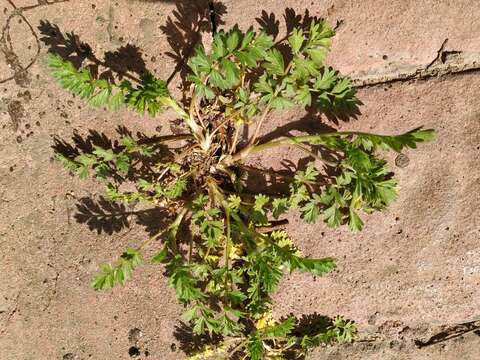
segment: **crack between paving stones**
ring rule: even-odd
[[[396,72],[388,74],[376,76],[375,75],[368,77],[367,76],[359,77],[352,76],[352,83],[355,88],[362,88],[380,86],[397,82],[408,82],[418,80],[427,80],[433,78],[443,77],[475,72],[480,71],[480,61],[474,61],[470,63],[453,63],[447,60],[446,56],[450,54],[459,54],[463,52],[459,51],[445,51],[445,47],[448,41],[448,37],[442,43],[434,59],[425,66],[410,72]]]
[[[354,88],[364,88],[384,85],[399,82],[408,82],[416,80],[429,80],[427,79],[458,75],[480,71],[480,64],[473,63],[471,64],[464,64],[459,68],[448,66],[444,66],[432,69],[422,69],[409,73],[396,73],[384,75],[377,78],[373,77],[368,79],[351,77]]]
[[[0,330],[0,335],[3,335],[6,331],[9,325],[10,321],[14,315],[18,312],[18,305],[21,292],[18,292],[14,302],[14,307],[9,313],[3,326],[3,329]]]
[[[438,51],[436,56],[425,68],[425,70],[429,69],[432,66],[442,60],[441,59],[444,49],[448,41],[448,38],[446,38],[441,45]]]

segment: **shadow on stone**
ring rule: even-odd
[[[172,50],[165,54],[175,61],[176,66],[174,70],[167,80],[169,84],[178,72],[179,73],[184,87],[187,82],[188,67],[186,66],[186,62],[193,53],[196,46],[202,44],[202,35],[206,33],[211,33],[215,31],[218,26],[224,24],[221,18],[226,12],[226,7],[219,1],[214,3],[207,0],[190,1],[192,0],[179,0],[175,1],[176,7],[171,16],[168,16],[166,24],[159,27],[166,37]]]
[[[126,78],[133,81],[140,82],[139,78],[147,72],[145,61],[143,60],[141,51],[137,46],[129,44],[119,47],[116,51],[105,52],[103,60],[99,59],[93,52],[92,47],[87,43],[81,41],[78,35],[73,32],[62,33],[58,25],[42,20],[38,28],[42,36],[40,39],[48,48],[49,53],[60,55],[65,60],[69,61],[78,69],[83,66],[87,67],[94,78],[106,79],[112,82]]]
[[[196,335],[193,331],[192,327],[188,325],[183,322],[179,322],[175,327],[174,333],[174,337],[178,340],[179,344],[179,348],[186,354],[192,354],[201,350],[204,346],[208,345],[210,346],[218,344],[224,339],[220,336]]]

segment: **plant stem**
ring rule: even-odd
[[[192,133],[193,137],[194,137],[198,140],[201,145],[204,140],[202,129],[194,120],[194,111],[192,105],[190,109],[190,114],[185,111],[182,106],[180,106],[173,98],[169,98],[165,101],[165,105],[169,106],[179,114],[182,119],[183,119],[190,129]]]
[[[269,104],[268,104],[264,111],[260,120],[258,123],[253,136],[252,137],[249,142],[249,146],[254,145],[255,142],[259,134],[260,129],[267,116],[271,109],[271,105]]]
[[[240,126],[235,125],[235,130],[231,147],[229,154],[231,155],[232,154],[236,151],[236,148],[240,131]]]
[[[326,144],[326,139],[333,137],[339,137],[345,135],[370,135],[366,133],[354,132],[336,132],[326,133],[314,135],[305,135],[290,137],[285,138],[277,140],[273,140],[262,144],[256,145],[252,145],[247,153],[253,153],[280,146],[297,146],[303,143],[312,143],[312,141],[315,145],[322,144]],[[233,156],[233,160],[237,161],[242,159],[241,151]]]
[[[158,233],[152,237],[151,237],[143,242],[140,247],[138,247],[137,251],[141,251],[148,245],[153,241],[154,241],[163,235],[168,230],[164,230],[164,231]]]
[[[303,143],[312,143],[316,145],[324,144],[328,146],[328,142],[327,139],[334,137],[348,136],[352,135],[365,136],[370,136],[374,134],[364,132],[354,131],[345,131],[341,132],[332,132],[313,135],[305,135],[289,137],[271,141],[257,145],[250,145],[240,151],[232,156],[231,162],[239,161],[245,158],[249,154],[280,146],[287,146],[296,145]],[[379,135],[375,134],[376,137],[390,137],[390,135]]]
[[[195,92],[193,91],[192,93],[191,106],[193,106],[195,113],[200,122],[203,128],[204,127],[205,129],[205,125],[204,123],[197,105],[196,96]],[[192,111],[190,113],[192,116]]]
[[[189,207],[185,206],[178,214],[174,221],[168,228],[169,236],[169,241],[172,249],[176,254],[178,251],[178,249],[176,241],[176,236],[180,225],[182,221],[189,209]]]
[[[225,252],[225,266],[227,270],[228,275],[229,263],[230,240],[231,235],[230,220],[230,211],[228,207],[229,206],[225,206],[225,219],[226,231]],[[228,286],[228,276],[225,276],[224,286],[225,288],[225,293]],[[226,304],[226,296],[224,300]]]
[[[149,140],[145,141],[139,141],[139,145],[151,145],[160,144],[166,142],[178,141],[191,139],[194,137],[190,134],[179,134],[175,135],[168,135],[162,136],[155,138],[150,141]],[[137,148],[136,148],[131,151],[136,151],[140,150],[140,146],[138,150]]]
[[[296,145],[292,145],[299,149],[308,154],[327,165],[332,167],[336,167],[338,164],[334,162],[329,161],[314,153],[308,149],[301,145],[297,144]]]
[[[256,231],[260,233],[268,233],[273,231],[275,230],[282,229],[286,228],[284,227],[290,223],[287,219],[284,219],[280,220],[270,221],[270,225],[256,227]]]
[[[244,341],[242,342],[238,345],[229,353],[227,358],[231,358],[233,355],[244,347],[245,347],[246,343],[246,341]]]

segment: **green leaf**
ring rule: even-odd
[[[114,160],[116,156],[112,149],[104,149],[98,146],[95,146],[94,149],[93,154],[94,154],[99,158],[106,162]]]
[[[146,111],[148,112],[150,116],[155,116],[161,109],[163,105],[167,103],[166,99],[171,99],[166,80],[156,79],[151,73],[147,72],[142,76],[142,83],[134,89],[128,81],[124,81],[121,85],[121,87],[125,93],[125,98],[127,105],[128,105],[138,112],[142,114]]]
[[[310,57],[316,66],[316,67],[323,66],[325,62],[328,53],[327,49],[323,48],[314,48],[306,50],[306,52]]]
[[[257,211],[264,213],[265,213],[264,208],[268,203],[269,203],[270,199],[268,196],[261,194],[257,194],[259,195],[255,195],[255,197],[254,210]]]
[[[163,263],[165,260],[168,254],[168,250],[166,246],[164,246],[164,248],[152,258],[151,262],[156,264]]]
[[[253,49],[248,49],[250,50],[241,51],[237,52],[236,55],[241,64],[245,66],[254,67],[257,65],[257,61],[261,58],[260,57],[257,52]]]
[[[240,37],[239,31],[235,29],[228,34],[226,44],[227,44],[227,48],[230,53],[234,51],[237,47],[239,43]]]
[[[178,179],[173,183],[171,184],[162,191],[162,195],[169,199],[177,199],[181,197],[187,189],[188,185],[188,179],[184,177]]]
[[[251,360],[262,360],[263,356],[265,350],[263,346],[263,343],[258,334],[254,334],[249,336],[247,344],[247,350],[251,358]]]
[[[184,321],[189,322],[193,320],[196,316],[196,314],[199,308],[199,306],[193,306],[185,312],[183,313],[182,318]]]
[[[115,159],[115,164],[119,172],[123,174],[127,174],[130,168],[130,158],[125,154],[118,154]]]
[[[314,163],[310,162],[305,170],[306,171],[297,171],[294,177],[295,182],[298,184],[303,184],[308,183],[315,182],[317,177],[319,174],[318,170],[315,167]]]
[[[317,78],[315,84],[314,83],[314,88],[320,90],[326,90],[331,89],[334,85],[336,81],[337,77],[335,71],[330,69],[325,69],[322,75]]]
[[[319,276],[329,272],[335,268],[336,263],[334,258],[328,257],[317,259],[303,258],[294,246],[283,240],[283,243],[279,242],[278,245],[273,245],[275,253],[279,256],[290,272],[297,270],[310,273],[314,275]],[[278,234],[274,235],[278,237]]]
[[[339,82],[338,81],[330,92],[335,95],[339,96],[347,90],[348,90],[351,88],[351,84],[349,79],[347,78],[342,78]]]
[[[87,68],[76,69],[71,62],[64,60],[59,54],[48,54],[47,63],[52,72],[53,77],[58,80],[61,86],[86,101],[91,105],[96,107],[105,106],[112,110],[118,110],[125,101],[122,91],[112,92],[114,85],[105,80],[95,80]]]
[[[72,172],[76,172],[79,166],[79,164],[74,160],[73,160],[66,156],[62,154],[57,152],[56,154],[55,152],[55,158],[56,160],[61,162],[64,167],[69,171]]]
[[[230,195],[228,198],[228,208],[232,211],[237,211],[240,209],[241,203],[241,197],[237,195]]]
[[[267,327],[263,329],[262,328],[262,332],[265,336],[272,337],[285,337],[291,333],[294,328],[296,324],[296,320],[295,317],[289,317],[289,318],[275,325]]]
[[[221,330],[222,335],[227,336],[234,336],[238,334],[242,330],[244,326],[240,323],[236,321],[233,320],[225,314],[219,319],[219,323]]]
[[[178,254],[166,265],[167,272],[169,275],[169,286],[173,288],[176,291],[177,297],[182,303],[188,303],[195,300],[203,300],[206,296],[201,289],[197,287],[197,280],[192,276],[190,268],[182,263],[184,262]]]
[[[351,321],[346,321],[342,316],[338,316],[333,320],[333,325],[329,328],[328,332],[333,334],[335,337],[337,342],[342,343],[351,343],[356,336],[357,332],[357,328],[355,324]]]
[[[282,276],[282,273],[278,266],[262,259],[259,259],[256,267],[257,273],[263,288],[267,294],[272,294],[277,288],[279,283]]]
[[[298,207],[302,202],[308,200],[310,197],[307,189],[305,185],[303,184],[299,186],[297,185],[291,184],[290,187],[290,204],[289,202],[290,208],[294,209]]]
[[[259,51],[260,55],[260,56],[264,57],[266,55],[266,51],[272,47],[273,45],[273,37],[267,34],[266,32],[262,31],[257,36],[254,41],[254,45],[257,50]]]
[[[204,98],[208,99],[212,99],[215,97],[215,93],[212,89],[212,88],[204,84],[202,80],[196,76],[190,75],[187,79],[195,84],[195,88],[196,96],[200,99]]]
[[[240,291],[228,291],[230,292],[226,292],[226,296],[229,300],[230,301],[235,304],[240,304],[247,300],[247,296]]]
[[[108,106],[112,111],[116,111],[122,108],[126,101],[125,97],[123,93],[123,92],[120,91],[114,94],[110,94],[110,97],[108,101]]]
[[[92,286],[95,290],[102,290],[111,288],[118,284],[125,284],[126,281],[132,277],[133,270],[142,263],[142,258],[141,254],[137,249],[129,248],[126,252],[122,254],[118,261],[113,266],[109,264],[102,265],[101,270],[95,277]]]
[[[203,74],[207,74],[210,72],[211,68],[211,61],[208,56],[207,56],[203,47],[202,46],[198,46],[195,51],[195,55],[190,59],[189,64],[189,65],[193,72],[197,75]]]
[[[334,258],[328,257],[318,259],[300,258],[300,265],[299,269],[302,271],[308,272],[314,275],[319,276],[323,275],[333,270],[336,266],[336,262]]]
[[[242,40],[240,47],[242,50],[247,47],[251,43],[255,36],[255,32],[254,32],[251,30],[249,30],[245,35]]]
[[[383,181],[375,184],[375,187],[380,198],[382,203],[386,206],[390,205],[393,201],[395,201],[398,195],[397,192],[397,182],[394,178],[389,180]]]
[[[274,75],[283,75],[285,72],[285,68],[283,55],[281,54],[279,50],[275,49],[270,49],[266,54],[265,58],[266,62],[262,65],[267,71],[269,74]]]
[[[306,85],[296,90],[298,91],[297,92],[295,96],[295,101],[301,105],[305,107],[311,106],[312,102],[312,95],[310,91],[310,89],[308,85]]]
[[[211,220],[207,220],[202,223],[200,227],[200,231],[204,240],[206,245],[211,248],[218,246],[220,238],[223,236],[224,230],[223,222]]]
[[[240,81],[240,71],[236,64],[231,61],[226,59],[222,59],[220,62],[221,65],[225,75],[225,84],[227,88],[232,88],[237,85]]]
[[[110,103],[111,91],[109,88],[104,88],[106,89],[102,89],[94,94],[90,97],[89,102],[92,106],[99,107],[103,105],[107,105]]]
[[[299,58],[296,58],[294,61],[295,66],[294,67],[294,73],[296,77],[301,79],[303,78],[307,78],[316,76],[319,72],[315,64],[312,60]]]
[[[222,90],[226,90],[229,87],[227,82],[224,78],[219,71],[214,69],[214,70],[211,71],[210,76],[209,83],[215,87],[216,87]]]
[[[298,28],[294,28],[291,35],[288,39],[290,45],[293,53],[295,55],[299,53],[305,40],[306,40],[305,36],[303,34],[303,30]]]
[[[270,83],[266,74],[263,74],[255,84],[254,86],[256,91],[260,93],[274,94],[274,89],[271,83]]]
[[[293,106],[294,105],[289,99],[282,97],[274,97],[270,104],[273,109],[278,110],[284,110],[289,108]]]
[[[349,165],[355,169],[362,171],[372,168],[372,163],[369,154],[357,148],[353,148],[347,151],[347,161]]]
[[[435,137],[435,131],[432,129],[424,129],[420,127],[403,134],[394,136],[370,134],[358,134],[355,143],[359,141],[365,142],[367,139],[372,145],[372,150],[378,147],[395,151],[400,153],[405,148],[410,148],[415,149],[417,143],[419,143],[433,140]]]
[[[301,208],[302,212],[302,216],[303,220],[309,224],[311,224],[316,223],[318,219],[320,214],[320,210],[318,206],[319,201],[313,198],[312,198]]]
[[[225,44],[225,35],[223,32],[219,32],[214,35],[214,37],[212,47],[212,55],[214,59],[219,59],[227,55],[227,50]]]
[[[349,227],[352,232],[361,231],[363,227],[364,223],[363,222],[356,212],[351,208],[350,207],[349,214],[349,219],[350,217],[349,223]]]
[[[289,210],[288,199],[286,198],[275,198],[272,202],[272,213],[275,219],[278,219],[280,215],[281,215],[285,213]]]
[[[96,157],[91,155],[92,154],[82,154],[75,157],[75,161],[85,166],[90,168],[94,166],[98,161]]]
[[[324,217],[327,223],[330,227],[337,227],[341,225],[342,219],[342,215],[337,205],[333,205],[329,207],[324,211]]]

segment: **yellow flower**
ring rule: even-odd
[[[267,312],[262,315],[262,316],[256,323],[256,328],[260,330],[266,327],[271,326],[275,324],[275,320],[273,320],[271,312]]]
[[[243,244],[238,244],[240,245],[231,245],[229,248],[229,253],[228,255],[229,259],[239,259],[243,252]]]

